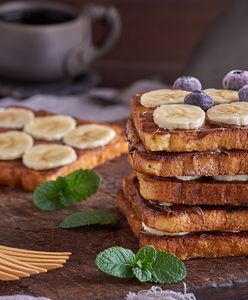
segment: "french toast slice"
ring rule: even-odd
[[[154,246],[157,250],[170,252],[185,260],[193,258],[218,258],[223,257],[244,256],[248,255],[248,236],[247,232],[233,233],[210,232],[206,233],[201,232],[178,237],[162,236],[151,234],[143,230],[140,215],[137,214],[128,198],[126,198],[122,190],[118,193],[117,202],[120,209],[127,219],[131,229],[134,234],[139,240],[140,247],[148,245]]]
[[[202,151],[206,151],[218,149],[223,149],[227,150],[234,149],[248,149],[248,126],[227,126],[215,124],[215,125],[209,123],[206,116],[204,125],[198,129],[180,129],[166,130],[158,127],[153,120],[153,108],[148,108],[141,106],[140,99],[141,94],[136,94],[132,99],[132,119],[133,117],[135,127],[141,140],[146,148],[151,151],[183,152]]]
[[[225,231],[229,232],[238,231],[244,231],[248,230],[248,207],[222,206],[199,205],[195,206],[175,204],[171,206],[163,206],[156,202],[144,200],[139,191],[139,183],[137,177],[133,174],[132,174],[124,178],[123,183],[123,189],[125,197],[132,203],[132,206],[143,222],[146,226],[155,230],[166,232],[170,234],[179,234],[208,231]]]
[[[24,166],[21,159],[9,160],[0,160],[0,184],[6,185],[12,187],[20,187],[27,191],[33,191],[41,184],[50,180],[54,180],[59,176],[64,176],[77,169],[91,169],[107,161],[115,158],[127,152],[127,145],[125,137],[124,137],[122,128],[116,125],[107,123],[82,120],[78,118],[74,118],[78,125],[89,124],[101,124],[106,125],[115,130],[116,134],[115,138],[107,145],[91,149],[87,149],[83,150],[75,149],[77,156],[77,160],[70,164],[60,167],[47,170],[39,171],[28,168]],[[41,116],[56,115],[45,111],[33,111],[35,115],[41,117]],[[34,145],[48,143],[48,141],[34,139]],[[6,131],[9,129],[0,128],[0,132]],[[62,141],[56,141],[55,144],[62,144]]]
[[[248,182],[236,181],[231,182],[217,181],[211,178],[206,177],[202,177],[196,180],[189,181],[185,181],[172,177],[155,177],[139,173],[137,175],[139,182],[140,193],[145,200],[150,200],[162,202],[191,205],[231,205],[248,206]]]
[[[150,151],[146,149],[140,139],[133,123],[133,119],[129,119],[127,123],[127,136],[129,143],[129,147],[128,160],[132,167],[135,171],[153,176],[169,177],[178,176],[206,176],[229,175],[248,174],[248,151],[244,150],[212,151],[202,152],[174,152],[170,153],[163,151]]]

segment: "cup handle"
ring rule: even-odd
[[[86,19],[88,24],[87,32],[84,34],[88,34],[89,50],[90,51],[89,55],[90,61],[105,54],[114,44],[118,38],[120,34],[121,30],[121,23],[120,16],[116,8],[112,6],[91,5],[87,5],[83,10],[83,15]],[[105,40],[101,46],[97,47],[93,45],[92,38],[92,27],[94,22],[102,22],[103,25],[107,27],[108,33]]]
[[[87,70],[88,66],[95,58],[99,57],[108,51],[116,41],[120,35],[121,27],[121,22],[119,14],[117,10],[112,6],[88,5],[82,10],[82,16],[85,21],[83,25],[84,31],[84,38],[83,43],[74,48],[66,55],[63,68],[64,70],[65,76],[74,78],[78,76]],[[108,32],[107,36],[105,40],[101,46],[97,47],[93,44],[93,36],[92,27],[94,22],[102,22],[107,28]]]

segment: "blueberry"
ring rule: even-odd
[[[226,74],[224,78],[223,79],[223,86],[225,89],[238,90],[242,88],[243,86],[248,84],[248,71],[237,70],[233,70]]]
[[[196,78],[191,76],[182,76],[178,78],[177,78],[174,83],[173,85],[173,89],[179,89],[189,91],[201,90],[202,88],[201,82]]]
[[[195,105],[200,107],[205,111],[212,107],[214,104],[214,102],[212,98],[203,91],[193,91],[193,92],[187,95],[184,99],[184,103],[187,104]]]
[[[248,102],[248,85],[246,85],[244,86],[240,89],[238,93],[239,95],[239,100],[242,102]]]

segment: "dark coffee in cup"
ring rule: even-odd
[[[55,2],[27,0],[17,1],[9,1],[0,5],[0,35],[1,39],[0,54],[0,78],[17,80],[22,81],[41,82],[62,80],[66,78],[75,78],[85,73],[92,61],[106,53],[116,41],[120,33],[120,18],[118,13],[115,8],[110,6],[86,5],[80,9],[73,6]],[[104,41],[100,46],[93,43],[93,32],[92,28],[95,22],[100,24],[105,27],[107,32]]]
[[[34,9],[32,10],[16,10],[3,13],[5,14],[0,14],[0,20],[3,21],[11,23],[21,24],[28,25],[49,25],[67,22],[72,20],[77,16],[73,14],[68,12],[51,9]]]

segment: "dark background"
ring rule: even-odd
[[[205,87],[220,87],[222,78],[226,72],[232,69],[248,69],[248,0],[100,0],[96,1],[84,0],[57,0],[80,8],[85,4],[114,5],[120,11],[122,22],[122,35],[117,43],[108,54],[94,62],[92,66],[102,77],[101,85],[123,87],[138,79],[153,78],[161,79],[166,83],[170,84],[179,76],[183,74],[195,75],[200,79]],[[101,39],[104,34],[99,26],[95,26],[96,40]]]

